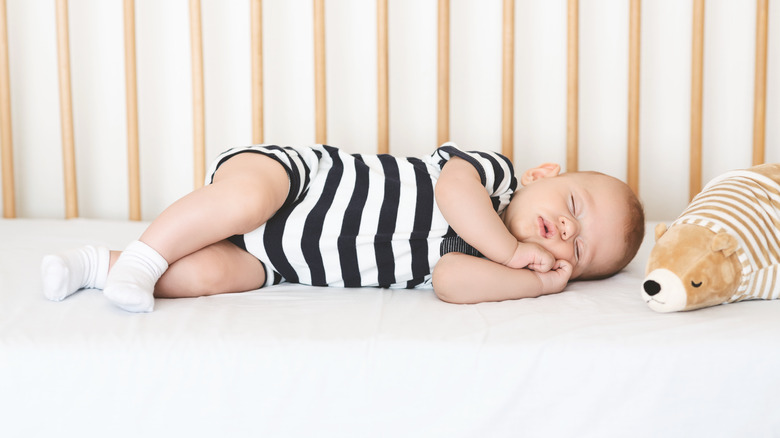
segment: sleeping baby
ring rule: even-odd
[[[605,278],[623,269],[635,255],[644,235],[644,215],[640,201],[623,181],[597,172],[560,172],[559,165],[547,163],[526,171],[517,182],[511,161],[498,153],[479,151],[467,152],[448,142],[430,155],[419,158],[349,154],[331,146],[291,147],[258,145],[229,149],[210,165],[205,185],[171,204],[141,235],[121,252],[90,245],[45,257],[41,265],[45,297],[58,301],[83,288],[99,288],[114,305],[131,312],[152,312],[155,297],[190,297],[246,291],[287,281],[316,286],[407,288],[432,288],[439,298],[450,303],[473,303],[533,297],[560,292],[570,280]]]

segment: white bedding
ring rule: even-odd
[[[78,219],[70,221],[42,220],[0,220],[0,436],[124,436],[543,437],[573,436],[692,437],[779,436],[780,427],[780,301],[738,303],[687,313],[661,314],[651,311],[638,296],[652,231],[636,259],[626,271],[606,281],[573,283],[561,294],[534,299],[474,305],[452,305],[438,301],[431,291],[397,291],[374,289],[328,289],[286,285],[240,294],[182,300],[159,300],[152,314],[129,314],[113,307],[95,290],[83,291],[60,303],[48,302],[40,292],[39,261],[45,253],[91,242],[120,248],[140,234],[146,224]]]

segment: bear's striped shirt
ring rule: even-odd
[[[735,293],[727,302],[734,302],[747,299],[775,299],[780,297],[780,185],[771,179],[756,172],[739,170],[728,172],[710,181],[701,193],[696,196],[675,223],[683,223],[703,226],[716,233],[725,230],[735,237],[739,243],[737,254],[742,267],[740,283]]]
[[[290,190],[284,205],[266,224],[251,232],[230,239],[266,264],[266,285],[283,281],[320,286],[411,288],[430,285],[432,268],[444,252],[454,250],[469,252],[469,246],[463,242],[453,245],[458,239],[441,214],[434,199],[434,188],[443,166],[453,156],[463,158],[475,167],[496,211],[500,213],[508,204],[517,185],[512,164],[506,157],[494,152],[466,152],[447,142],[429,156],[418,158],[404,158],[387,155],[351,155],[331,146],[289,147],[258,145],[234,148],[224,152],[211,164],[206,180],[208,185],[220,164],[238,153],[253,152],[269,156],[284,166],[289,176]]]

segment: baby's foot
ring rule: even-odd
[[[157,281],[168,267],[167,261],[155,250],[141,241],[134,241],[121,254],[109,273],[104,290],[104,294],[112,303],[125,310],[132,312],[152,312],[154,307],[154,287]]]
[[[88,245],[53,255],[48,255],[43,258],[41,268],[43,292],[46,298],[55,301],[61,301],[82,288],[95,288],[102,289],[105,283],[109,267],[109,250],[104,247],[98,247]]]

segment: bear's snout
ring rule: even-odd
[[[644,282],[643,286],[644,290],[649,296],[653,296],[657,294],[661,291],[661,285],[657,282],[653,280],[648,280]]]
[[[664,268],[658,268],[648,273],[642,285],[642,295],[645,301],[651,309],[661,312],[670,312],[682,310],[686,307],[687,301],[687,293],[682,279],[676,273]]]

